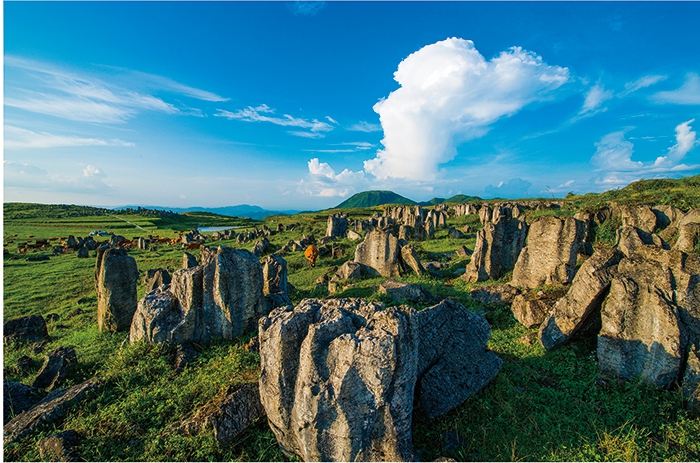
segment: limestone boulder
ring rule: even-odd
[[[5,425],[3,429],[5,446],[9,445],[24,437],[39,431],[45,426],[53,423],[63,418],[71,406],[83,399],[97,388],[98,384],[94,378],[67,389],[58,389],[54,391],[30,409],[16,416]]]
[[[624,253],[628,257],[634,253],[638,249],[646,245],[656,246],[661,248],[668,249],[668,245],[657,235],[653,233],[648,233],[641,229],[630,226],[623,226],[616,232],[616,242],[615,247]]]
[[[290,307],[275,310],[260,320],[259,329],[261,368],[259,383],[261,400],[271,428],[284,452],[290,456],[295,455],[305,461],[411,461],[414,457],[411,432],[412,409],[417,363],[417,334],[412,323],[413,310],[408,308],[386,308],[380,304],[368,303],[355,299],[328,300],[322,301],[307,299],[294,308]]]
[[[700,243],[700,223],[688,223],[680,226],[678,238],[673,248],[687,253],[694,252],[697,250]]]
[[[142,339],[148,342],[178,344],[194,341],[200,343],[210,342],[217,338],[230,339],[254,330],[258,319],[270,310],[263,293],[264,284],[262,267],[257,257],[249,251],[220,246],[217,250],[202,248],[202,266],[176,271],[170,286],[161,287],[141,298],[131,327],[130,338],[132,343]]]
[[[353,230],[348,230],[347,233],[346,237],[352,241],[357,241],[362,239],[362,237],[360,234]]]
[[[601,311],[602,328],[599,334],[597,353],[601,373],[627,379],[637,377],[663,388],[668,388],[678,380],[685,357],[685,342],[686,334],[679,307],[674,301],[674,288],[673,261],[681,259],[680,253],[645,247],[619,262],[617,275],[612,281],[608,295],[603,303]]]
[[[263,279],[264,283],[263,288],[263,295],[278,293],[288,297],[287,278],[288,274],[287,269],[287,263],[285,259],[275,254],[271,254],[263,259],[262,264]]]
[[[378,292],[381,294],[389,295],[395,302],[400,304],[410,302],[428,303],[433,302],[435,297],[427,290],[421,286],[416,284],[411,284],[397,281],[393,279],[386,279],[379,285]]]
[[[171,284],[170,283],[172,279],[169,273],[166,269],[159,268],[155,269],[149,269],[145,275],[146,289],[146,294],[163,285]]]
[[[196,412],[194,417],[187,421],[180,424],[178,429],[182,434],[195,435],[205,430],[211,430],[219,443],[225,445],[231,442],[250,426],[255,420],[266,416],[260,398],[258,382],[233,385],[226,393],[225,397],[203,407]]]
[[[583,263],[573,280],[571,286],[564,296],[555,303],[551,311],[541,326],[539,336],[542,345],[549,350],[559,347],[568,341],[579,332],[585,331],[588,326],[596,323],[600,313],[601,306],[617,270],[617,266],[624,255],[616,249],[599,249],[587,261]]]
[[[516,296],[522,293],[521,290],[508,284],[481,286],[470,291],[470,297],[475,300],[484,304],[490,305],[493,304],[499,304],[503,305],[512,304]]]
[[[326,237],[337,238],[343,238],[347,235],[349,226],[347,214],[338,213],[337,214],[333,214],[328,217],[326,232]]]
[[[426,272],[414,247],[412,244],[406,244],[402,246],[401,245],[400,254],[401,263],[414,274],[419,276],[425,274]]]
[[[575,274],[578,250],[585,237],[586,229],[585,223],[572,217],[561,218],[548,216],[544,216],[537,219],[530,225],[527,235],[527,245],[520,254],[513,270],[512,285],[528,288],[533,288],[545,285],[561,285],[570,283]]]
[[[657,215],[652,210],[650,206],[619,206],[613,209],[613,215],[618,215],[620,218],[623,226],[629,226],[641,229],[645,232],[650,233],[654,232],[657,227],[658,223]]]
[[[96,288],[98,316],[98,326],[101,331],[121,331],[129,329],[137,304],[137,289],[138,271],[135,259],[127,254],[126,250],[119,248],[99,248],[96,263]]]
[[[488,222],[477,234],[476,245],[471,260],[467,266],[463,278],[468,282],[477,282],[492,279],[498,279],[514,268],[516,262],[525,243],[527,228],[525,222],[518,219],[501,218],[495,223]]]
[[[254,245],[252,251],[253,254],[258,257],[262,256],[271,246],[271,244],[267,239],[266,237],[263,237],[263,239],[257,241]]]
[[[682,382],[682,389],[683,395],[686,400],[686,407],[691,410],[696,409],[700,409],[700,343],[695,343],[689,348],[685,373]]]
[[[46,356],[43,364],[32,386],[39,388],[43,388],[50,390],[58,386],[62,385],[68,375],[77,365],[77,358],[75,350],[71,347],[59,347]]]
[[[347,261],[338,268],[334,275],[331,276],[328,282],[328,292],[333,293],[339,290],[342,281],[358,279],[362,276],[363,270],[362,264],[352,261]]]
[[[367,233],[363,242],[359,243],[356,248],[354,261],[372,269],[382,276],[389,278],[400,276],[399,252],[398,239],[392,234],[382,230],[376,229]]]
[[[532,328],[541,325],[548,316],[552,308],[556,303],[564,294],[567,290],[558,290],[560,291],[542,292],[543,291],[523,293],[514,297],[511,307],[511,310],[517,321],[527,328]]]
[[[415,313],[415,328],[418,333],[418,357],[417,374],[418,406],[429,419],[444,414],[463,403],[467,398],[483,389],[500,371],[502,360],[486,347],[491,333],[490,327],[484,317],[451,300],[444,300],[438,304]]]
[[[12,417],[30,409],[44,397],[46,393],[40,389],[17,382],[3,379],[3,411],[4,423],[7,423]]]
[[[183,268],[187,269],[188,268],[192,268],[198,266],[198,262],[195,256],[189,253],[185,252],[183,256]]]
[[[3,325],[4,343],[15,342],[37,342],[49,339],[46,322],[42,316],[38,315],[33,315],[10,320]]]

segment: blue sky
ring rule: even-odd
[[[700,40],[696,39],[700,3],[604,2],[581,3],[433,2],[108,2],[4,2],[4,200],[102,205],[146,204],[175,207],[253,204],[269,209],[319,209],[334,206],[354,193],[370,189],[390,189],[417,201],[463,193],[488,197],[560,196],[619,187],[640,178],[689,176],[700,173],[700,149],[696,131],[700,124]]]

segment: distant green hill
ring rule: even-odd
[[[610,190],[600,193],[589,193],[580,195],[570,194],[565,197],[578,208],[583,209],[594,210],[603,206],[609,201],[615,201],[621,204],[671,205],[684,210],[700,206],[700,175],[675,179],[652,179],[636,181],[620,189]]]
[[[386,204],[402,204],[413,205],[417,204],[416,202],[390,191],[372,190],[374,191],[367,191],[355,194],[338,205],[336,208],[351,208],[374,207]]]
[[[435,197],[428,201],[418,203],[422,206],[430,206],[439,204],[450,203],[466,203],[470,202],[481,201],[482,198],[475,196],[470,196],[462,194],[459,194],[446,199],[444,198]]]

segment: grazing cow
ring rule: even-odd
[[[187,244],[184,248],[185,250],[198,249],[202,246],[202,243],[200,242],[194,242]]]
[[[131,247],[132,243],[130,240],[126,239],[124,240],[120,240],[120,241],[116,243],[116,247],[128,248]]]
[[[311,269],[312,268],[314,268],[316,260],[319,254],[319,250],[318,249],[315,245],[311,244],[312,245],[309,245],[304,253],[305,258],[309,261]]]

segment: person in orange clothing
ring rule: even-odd
[[[311,244],[312,245],[309,245],[304,253],[305,258],[310,262],[310,266],[312,269],[315,265],[316,260],[319,254],[318,248],[315,245]]]

